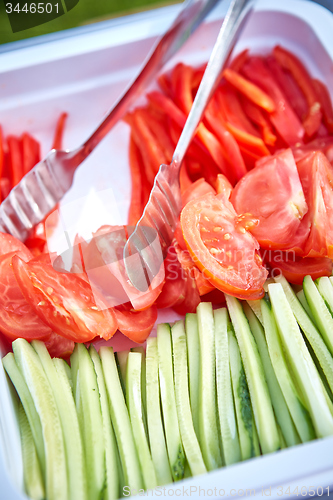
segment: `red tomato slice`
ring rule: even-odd
[[[273,248],[286,249],[292,247],[303,217],[307,211],[307,206],[296,166],[291,150],[287,150],[277,155],[266,159],[258,163],[256,167],[245,175],[234,189],[231,196],[231,200],[238,214],[249,213],[260,220],[258,225],[248,229],[264,248]],[[304,233],[304,240],[308,234]]]
[[[216,194],[215,189],[207,182],[206,182],[204,178],[200,178],[187,188],[182,195],[182,203],[183,207],[191,200],[199,197],[204,195],[208,193]],[[221,175],[223,174],[218,174]]]
[[[257,242],[244,226],[239,224],[239,219],[231,203],[221,197],[209,194],[187,204],[181,214],[181,222],[184,238],[190,253],[196,265],[213,285],[225,292],[240,298],[252,299],[262,297],[264,293],[263,288],[267,273],[258,254],[259,246]]]
[[[185,315],[186,314],[195,312],[197,307],[200,302],[200,297],[198,289],[196,280],[193,278],[189,272],[185,270],[185,280],[186,284],[185,293],[185,299],[179,303],[172,306],[174,311],[181,315]]]
[[[48,337],[41,339],[44,343],[48,350],[51,357],[60,357],[65,359],[70,357],[74,349],[75,345],[74,341],[73,341],[55,333],[56,332],[52,332]]]
[[[21,337],[28,340],[44,338],[52,333],[51,329],[39,318],[32,307],[28,303],[23,295],[15,277],[11,263],[13,256],[18,254],[15,251],[7,254],[0,256],[0,329],[5,336],[12,341]],[[24,260],[27,256],[22,252],[17,252]]]
[[[333,181],[333,169],[329,162],[323,153],[319,152],[312,152],[297,162],[297,167],[309,209],[307,213],[302,221],[301,228],[308,228],[309,232],[305,245],[297,242],[294,247],[302,247],[304,256],[313,257],[327,256],[333,258],[333,193],[332,189]]]
[[[22,252],[26,257],[28,261],[32,256],[31,252],[29,250],[25,245],[25,244],[20,241],[11,235],[9,234],[0,232],[0,255],[3,255],[12,252],[17,252],[15,253]]]
[[[185,300],[186,286],[186,281],[183,270],[178,259],[176,250],[174,245],[170,245],[166,258],[164,262],[165,272],[165,281],[161,293],[155,303],[158,308],[168,308],[181,303]]]
[[[305,258],[298,257],[292,252],[284,252],[276,251],[271,253],[269,264],[272,270],[272,274],[275,275],[282,273],[287,280],[292,283],[302,285],[305,276],[310,275],[314,280],[322,276],[331,276],[332,272],[332,260],[326,257],[321,257],[313,258],[309,257]]]
[[[157,319],[157,307],[153,304],[151,307],[143,311],[136,311],[125,306],[121,306],[114,309],[118,325],[118,328],[122,333],[133,341],[139,343],[145,342],[151,331]]]
[[[104,300],[91,290],[90,286],[75,274],[58,272],[50,265],[40,262],[34,262],[26,263],[16,255],[12,260],[13,269],[18,283],[24,296],[39,317],[57,333],[68,339],[79,342],[86,342],[98,336],[107,340],[111,338],[117,329],[117,324],[115,316],[112,310],[107,308]]]

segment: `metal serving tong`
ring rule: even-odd
[[[179,173],[183,159],[211,97],[219,81],[222,69],[252,9],[253,4],[252,0],[232,0],[224,20],[187,120],[177,145],[170,165],[161,165],[148,201],[142,216],[128,240],[124,248],[124,261],[128,277],[133,285],[139,290],[143,292],[147,290],[149,286],[154,285],[153,280],[159,273],[164,258],[171,243],[181,209],[181,198],[179,178]]]
[[[153,79],[163,66],[177,51],[195,30],[219,0],[187,0],[184,4],[183,8],[171,26],[153,48],[140,73],[130,85],[112,109],[104,120],[83,145],[72,151],[53,150],[27,174],[22,179],[18,185],[14,187],[8,196],[0,206],[0,231],[9,233],[23,241],[27,238],[34,226],[43,220],[54,208],[71,186],[76,168],[82,163],[111,129],[124,115],[129,107]]]

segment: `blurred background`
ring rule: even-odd
[[[84,0],[80,0],[72,10],[57,18],[39,26],[14,33],[12,31],[8,17],[6,14],[6,3],[10,1],[14,7],[19,0],[0,0],[0,44],[3,44],[60,31],[84,25],[146,10],[180,2],[180,0]],[[27,1],[28,5],[33,1],[37,3],[41,0],[20,0],[21,8]]]
[[[182,0],[51,0],[52,3],[59,2],[64,8],[64,14],[54,19],[39,26],[13,33],[9,19],[6,13],[6,3],[11,2],[13,9],[18,2],[21,8],[25,3],[29,4],[36,2],[36,6],[40,0],[0,0],[0,44],[5,44],[25,39],[31,39],[37,36],[44,35],[82,26],[93,23],[154,8],[162,7],[174,3],[180,3]],[[314,1],[333,11],[333,0],[308,0]],[[74,6],[71,10],[66,8],[71,2]],[[50,0],[43,0],[45,5]],[[7,50],[3,46],[1,50]],[[23,19],[26,16],[22,14]]]

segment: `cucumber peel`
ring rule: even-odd
[[[193,423],[197,438],[199,436],[199,392],[200,370],[200,358],[199,337],[197,315],[194,313],[187,313],[185,319],[185,323],[187,347],[189,385],[190,401]]]

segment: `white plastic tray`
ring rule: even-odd
[[[5,134],[29,131],[40,140],[46,153],[51,144],[55,121],[62,110],[69,113],[64,146],[71,149],[81,143],[101,120],[128,81],[134,76],[155,39],[172,21],[180,6],[173,6],[76,30],[70,30],[61,36],[43,37],[34,44],[30,42],[13,44],[0,52],[0,115]],[[258,497],[283,498],[319,496],[328,492],[333,496],[333,437],[296,447],[229,467],[155,491],[155,496],[175,496],[197,498]],[[239,51],[246,47],[262,52],[280,43],[291,49],[305,61],[313,75],[324,80],[332,92],[333,86],[333,16],[325,9],[308,1],[294,0],[262,0],[257,3],[256,10],[235,50]],[[104,141],[78,171],[72,188],[63,201],[63,206],[81,207],[89,200],[83,211],[72,209],[66,223],[73,237],[78,228],[87,235],[104,223],[107,213],[111,224],[126,223],[130,194],[130,181],[127,156],[128,146],[128,128],[120,122]],[[0,363],[0,500],[17,500],[25,498],[22,485],[22,468],[19,436],[15,414],[15,402]],[[180,60],[194,64],[207,60],[227,6],[222,2],[205,23],[172,61],[169,66]],[[108,203],[104,204],[104,217],[96,208],[96,199],[104,199],[108,189]],[[120,335],[112,340],[116,348],[129,347]],[[160,317],[160,321],[172,318],[164,311]],[[55,249],[61,240],[61,232],[54,242]]]

